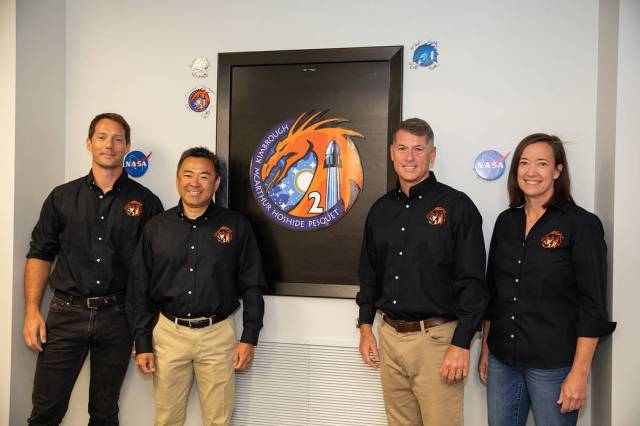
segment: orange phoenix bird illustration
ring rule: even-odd
[[[327,111],[302,113],[291,127],[287,136],[276,144],[273,155],[263,164],[261,172],[263,183],[273,172],[273,176],[266,186],[266,192],[286,178],[288,170],[311,151],[317,155],[317,169],[304,195],[298,204],[288,212],[291,216],[308,217],[315,216],[310,211],[314,201],[308,194],[315,192],[322,194],[319,206],[325,210],[326,190],[326,174],[321,171],[325,161],[327,148],[332,141],[336,142],[342,154],[342,166],[340,170],[340,192],[345,212],[351,207],[363,185],[363,174],[358,151],[350,137],[365,137],[356,131],[340,127],[339,125],[350,120],[339,118],[320,119]],[[309,117],[303,122],[305,115]]]

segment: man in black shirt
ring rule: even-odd
[[[117,425],[120,388],[128,365],[132,342],[123,306],[130,261],[137,240],[146,221],[163,210],[160,200],[146,188],[128,178],[122,167],[123,158],[130,148],[130,127],[119,114],[105,113],[95,117],[90,125],[86,145],[92,156],[92,167],[88,175],[55,188],[45,200],[39,220],[33,231],[25,269],[25,317],[23,333],[27,346],[39,352],[33,391],[33,407],[29,425],[58,425],[64,417],[75,381],[87,355],[91,351],[89,410],[91,425]],[[46,324],[40,312],[40,307],[47,280],[54,292]],[[49,276],[54,259],[57,264]]]
[[[375,368],[380,367],[386,411],[390,425],[463,425],[463,380],[468,374],[470,342],[480,326],[488,295],[484,281],[485,253],[480,215],[474,204],[465,194],[438,182],[428,168],[435,159],[436,149],[433,144],[433,132],[425,121],[415,118],[402,122],[395,134],[390,153],[400,186],[380,198],[372,207],[367,218],[360,263],[360,291],[358,295],[361,356],[366,363]],[[371,327],[377,308],[383,312],[383,321],[379,326],[380,353]]]
[[[184,424],[188,396],[195,373],[201,404],[203,423],[209,425],[229,424],[234,404],[234,369],[245,370],[250,367],[262,322],[264,308],[262,295],[266,285],[256,240],[248,221],[239,214],[215,205],[212,199],[220,184],[218,158],[206,148],[192,148],[183,153],[178,164],[176,184],[181,199],[177,206],[155,217],[145,228],[134,257],[126,306],[136,347],[138,367],[145,374],[154,373],[154,389],[156,408],[155,425]],[[243,330],[240,342],[236,342],[233,312],[239,307],[239,297],[243,298]],[[160,311],[158,322],[154,326],[154,313]]]

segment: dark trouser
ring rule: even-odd
[[[127,319],[122,305],[117,304],[98,309],[90,309],[69,304],[61,299],[54,297],[51,302],[47,324],[47,341],[38,357],[32,397],[33,409],[28,421],[30,425],[58,425],[62,420],[67,410],[71,392],[88,352],[90,352],[89,425],[118,425],[118,401],[121,387],[129,362],[132,346]]]

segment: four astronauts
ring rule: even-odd
[[[487,385],[488,420],[491,425],[525,425],[530,408],[539,425],[575,424],[587,397],[587,381],[597,341],[615,330],[606,310],[606,248],[599,218],[576,205],[571,196],[568,163],[562,143],[557,137],[540,133],[527,136],[517,145],[508,176],[509,207],[497,217],[487,260],[480,213],[467,195],[438,181],[430,168],[436,157],[433,129],[422,119],[404,120],[395,131],[389,153],[399,185],[373,203],[366,220],[359,266],[360,288],[356,301],[359,307],[360,353],[365,364],[380,369],[386,413],[390,425],[463,425],[463,385],[470,369],[470,345],[477,332],[483,328],[479,375]],[[239,214],[216,205],[213,198],[220,185],[220,165],[216,156],[204,147],[189,148],[181,155],[176,169],[177,205],[165,211],[157,196],[127,176],[121,165],[131,146],[130,127],[121,115],[106,112],[92,119],[85,144],[93,159],[88,175],[54,188],[46,199],[32,236],[25,269],[25,316],[23,333],[27,346],[38,352],[29,425],[57,425],[63,420],[78,373],[88,354],[91,360],[88,411],[91,425],[117,425],[120,390],[134,345],[136,362],[142,374],[152,374],[156,410],[155,425],[181,425],[185,422],[188,396],[195,376],[204,425],[229,425],[234,406],[234,371],[251,367],[264,313],[263,295],[267,288],[257,241],[248,220]],[[48,282],[54,293],[45,322],[39,308]],[[242,330],[236,332],[233,314],[239,307],[242,299]],[[372,325],[377,310],[383,314],[375,335]]]

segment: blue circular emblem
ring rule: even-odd
[[[145,174],[148,169],[149,163],[149,159],[152,153],[151,152],[147,155],[140,151],[130,151],[124,159],[124,163],[123,165],[128,175],[132,177],[139,177]]]
[[[269,219],[286,228],[298,231],[312,231],[322,229],[332,225],[342,218],[353,205],[362,189],[363,181],[363,173],[358,151],[350,136],[363,137],[358,132],[339,126],[345,120],[333,118],[320,120],[322,113],[303,113],[294,120],[283,121],[264,136],[259,143],[251,159],[250,168],[250,185],[257,203]],[[334,124],[334,126],[323,127],[322,124]]]
[[[505,156],[494,150],[487,150],[480,153],[475,160],[475,170],[479,177],[486,180],[496,180],[504,173],[506,166],[506,159],[509,154],[508,152]]]
[[[412,64],[415,68],[421,67],[422,68],[427,68],[434,69],[438,64],[438,57],[439,53],[437,47],[437,42],[427,42],[416,47],[413,53]]]

